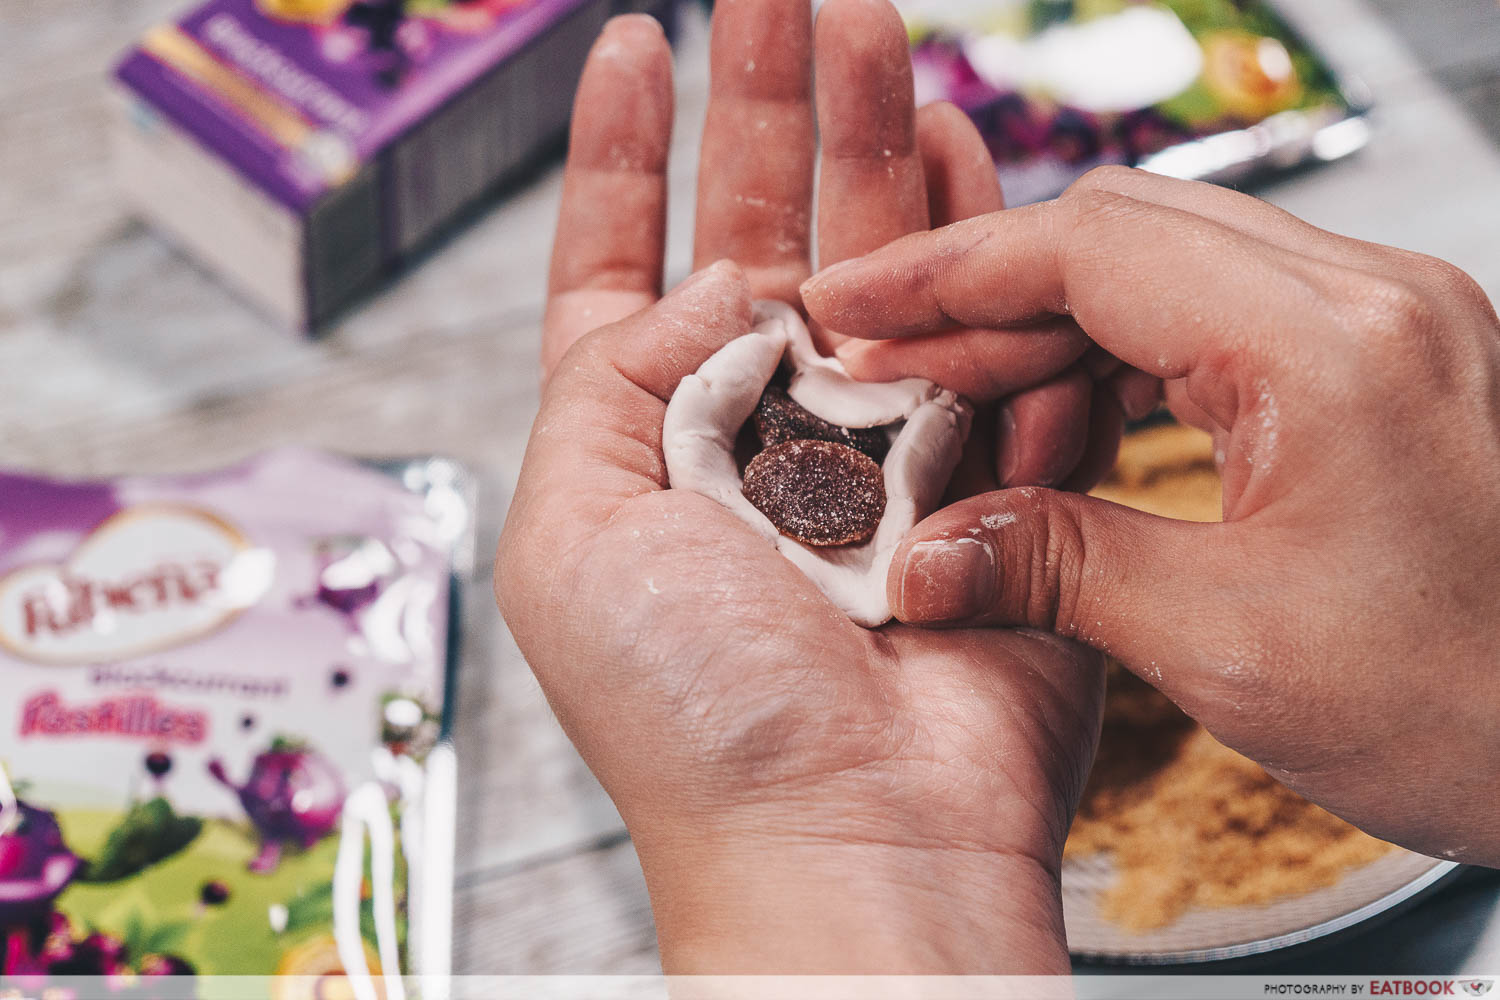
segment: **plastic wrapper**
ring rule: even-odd
[[[1105,164],[1126,164],[1177,177],[1232,183],[1260,172],[1343,157],[1364,145],[1369,136],[1362,86],[1338,75],[1262,0],[895,0],[909,27],[918,103],[947,99],[966,111],[976,123],[994,158],[1009,205],[1052,198],[1088,169]]]
[[[455,767],[449,733],[459,585],[471,568],[472,500],[468,475],[451,460],[428,458],[373,466],[305,450],[282,450],[209,474],[71,483],[0,473],[0,705],[8,717],[0,725],[0,986],[30,990],[54,977],[100,977],[130,996],[166,976],[362,976],[361,994],[375,981],[400,989],[396,975],[448,972]]]

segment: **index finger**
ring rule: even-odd
[[[902,337],[964,327],[1015,328],[1070,314],[1089,336],[1121,360],[1161,378],[1183,377],[1195,359],[1214,349],[1252,351],[1269,360],[1276,358],[1275,342],[1285,335],[1285,315],[1318,310],[1323,299],[1322,263],[1278,251],[1238,231],[1193,214],[1105,191],[1084,191],[1076,196],[978,217],[928,233],[910,235],[864,257],[839,264],[811,278],[801,288],[808,311],[820,323],[870,339]]]

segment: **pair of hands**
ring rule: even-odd
[[[1098,737],[1104,650],[1156,683],[1226,742],[1266,763],[1283,781],[1378,834],[1430,852],[1493,861],[1500,846],[1468,804],[1494,788],[1487,714],[1500,700],[1486,628],[1500,600],[1486,585],[1500,540],[1500,492],[1485,473],[1500,459],[1495,313],[1470,281],[1438,261],[1329,236],[1243,195],[1121,171],[1097,171],[1057,202],[1004,213],[984,145],[955,108],[914,109],[904,28],[885,0],[830,0],[813,31],[805,2],[728,0],[715,13],[711,94],[700,168],[695,263],[708,266],[660,301],[672,89],[668,46],[649,20],[614,20],[592,52],[578,95],[543,338],[545,393],[496,563],[499,602],[562,724],[623,812],[648,877],[667,971],[1066,972],[1058,885],[1059,851]],[[923,522],[894,561],[889,590],[901,622],[872,632],[853,625],[787,562],[709,499],[668,489],[660,446],[661,415],[679,379],[748,327],[751,297],[800,298],[825,345],[864,379],[922,374],[976,398],[982,418],[953,490],[963,500]],[[1166,522],[1066,492],[996,486],[1088,487],[1111,463],[1124,421],[1156,405],[1162,378],[1177,415],[1214,431],[1224,455],[1225,525]],[[847,263],[802,285],[809,272],[815,115],[822,138],[817,260]]]

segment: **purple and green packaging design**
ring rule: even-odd
[[[484,195],[558,146],[566,129],[576,85],[589,47],[610,15],[634,11],[652,13],[670,27],[675,0],[207,0],[174,22],[151,29],[117,66],[116,171],[131,206],[265,310],[298,328],[315,328],[416,253]]]
[[[307,450],[277,450],[227,470],[199,475],[72,483],[0,473],[0,748],[0,987],[79,976],[140,990],[158,976],[285,976],[299,988],[338,975],[445,974],[449,964],[455,759],[447,738],[459,584],[468,573],[472,539],[470,482],[460,466],[438,457],[371,466]]]
[[[1361,85],[1338,75],[1262,0],[895,0],[908,25],[918,104],[947,99],[966,111],[977,125],[995,161],[1008,204],[1019,205],[1054,197],[1088,169],[1105,164],[1125,164],[1176,177],[1231,183],[1262,172],[1339,158],[1363,146],[1370,134]]]

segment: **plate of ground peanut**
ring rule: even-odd
[[[1118,667],[1111,669],[1100,749],[1065,849],[1062,882],[1068,941],[1075,956],[1137,965],[1205,961],[1244,957],[1322,937],[1388,911],[1436,884],[1458,866],[1378,841],[1278,784],[1258,765],[1221,744],[1146,682]],[[1127,436],[1116,470],[1095,495],[1165,516],[1204,521],[1220,519],[1219,479],[1208,434],[1168,423]]]

